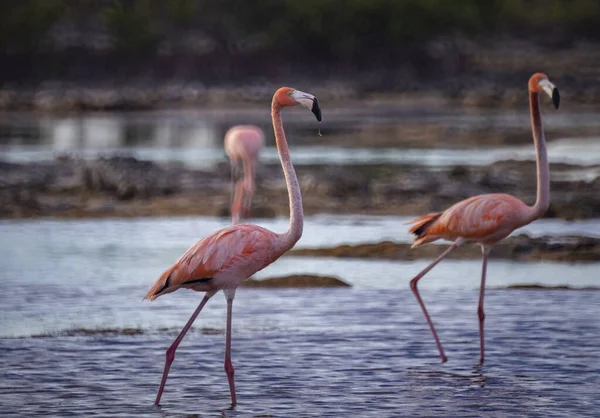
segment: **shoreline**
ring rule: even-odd
[[[173,164],[160,164],[131,157],[114,156],[88,160],[64,157],[43,163],[0,163],[0,219],[34,219],[51,217],[67,219],[203,215],[229,217],[229,163],[221,162],[212,170],[189,169]],[[504,192],[513,194],[530,204],[535,200],[536,186],[535,162],[531,161],[502,161],[486,166],[451,166],[431,171],[429,167],[380,164],[359,166],[345,165],[309,165],[296,167],[303,196],[305,214],[333,213],[410,216],[443,210],[459,200],[478,194]],[[597,218],[600,205],[599,178],[592,181],[574,180],[563,174],[572,172],[575,167],[567,164],[552,164],[551,205],[545,217],[569,220]],[[285,182],[279,164],[262,164],[257,171],[257,188],[251,217],[268,218],[287,215],[289,211]]]
[[[220,86],[208,87],[182,82],[173,84],[163,84],[156,87],[91,87],[83,85],[72,86],[68,83],[49,84],[53,87],[45,87],[46,83],[34,88],[20,88],[0,87],[0,113],[15,114],[22,112],[39,113],[45,115],[66,115],[84,112],[135,112],[173,110],[213,110],[222,106],[233,109],[254,109],[269,103],[272,95],[281,83],[262,85],[245,84],[238,86]],[[314,83],[306,82],[289,83],[299,87],[306,85],[324,103],[331,107],[367,107],[389,104],[410,108],[462,108],[466,110],[491,109],[528,109],[527,90],[522,86],[508,86],[501,89],[483,85],[461,88],[456,91],[423,86],[405,91],[366,91],[349,83]],[[563,100],[571,110],[594,110],[600,102],[600,88],[591,87],[583,94],[562,87]]]
[[[534,262],[538,261],[592,263],[600,261],[600,239],[596,238],[580,236],[544,236],[532,238],[524,234],[510,236],[497,243],[490,253],[490,260],[507,260],[523,262]],[[369,244],[345,245],[324,248],[303,248],[290,250],[289,255],[299,257],[324,257],[403,261],[409,261],[421,259],[434,259],[450,247],[447,241],[442,241],[411,249],[411,243],[400,243],[389,241],[385,241]],[[448,259],[463,260],[481,260],[481,250],[475,245],[463,245],[448,255]]]

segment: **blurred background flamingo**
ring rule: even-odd
[[[231,217],[234,224],[238,223],[243,218],[247,218],[251,216],[252,201],[255,189],[256,170],[259,158],[260,152],[264,145],[264,134],[262,130],[256,126],[252,125],[236,125],[229,129],[225,134],[224,143],[225,152],[229,158],[231,167],[231,186],[233,190],[233,195],[230,208]],[[242,164],[243,176],[240,177],[240,164]]]
[[[550,205],[550,172],[539,101],[539,93],[546,93],[552,100],[554,105],[558,110],[560,99],[558,89],[550,82],[545,74],[537,73],[532,75],[528,83],[531,123],[536,154],[537,176],[537,197],[534,206],[529,206],[514,196],[506,194],[489,194],[476,196],[457,203],[443,212],[431,213],[410,222],[415,225],[408,231],[416,236],[412,248],[441,239],[455,241],[452,245],[414,278],[410,281],[410,286],[424,313],[438,347],[442,361],[446,363],[447,359],[432,321],[417,288],[418,281],[453,250],[466,243],[476,243],[481,246],[483,258],[478,311],[480,342],[480,364],[484,364],[484,298],[488,255],[494,244],[508,236],[516,229],[535,221],[544,215]]]

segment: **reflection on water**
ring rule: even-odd
[[[232,124],[253,123],[263,128],[267,134],[267,148],[261,158],[266,162],[277,162],[278,158],[272,137],[268,109],[224,110],[214,109],[146,112],[83,114],[77,117],[40,117],[30,114],[0,114],[0,147],[3,159],[15,162],[49,160],[64,152],[71,152],[84,157],[95,157],[100,153],[126,152],[139,158],[163,162],[180,162],[190,167],[207,168],[224,159],[222,143],[224,133]],[[431,166],[443,166],[460,164],[483,165],[505,159],[530,160],[535,158],[532,145],[486,148],[454,149],[350,148],[297,145],[309,128],[314,128],[314,121],[300,112],[286,119],[286,127],[294,147],[294,163],[299,164],[363,164],[386,163],[419,164]],[[330,109],[330,118],[325,120],[323,128],[332,133],[360,131],[368,136],[369,130],[381,124],[433,124],[451,127],[457,130],[482,129],[499,130],[529,129],[527,113],[514,111],[504,112],[483,111],[476,114],[453,112],[446,113],[417,111],[410,113],[378,108],[361,109]],[[549,147],[550,161],[555,162],[567,162],[585,165],[600,164],[600,142],[587,138],[555,138]],[[565,129],[600,126],[595,114],[555,114],[548,120],[546,126]],[[453,147],[449,138],[439,142],[441,147]]]
[[[396,262],[285,257],[260,273],[259,277],[302,272],[337,275],[353,284],[354,288],[316,289],[239,289],[234,305],[232,352],[240,406],[227,412],[229,397],[223,366],[225,299],[219,294],[207,305],[176,355],[160,411],[152,406],[162,370],[164,351],[200,300],[197,292],[179,291],[149,303],[141,299],[158,274],[190,244],[221,222],[212,218],[162,219],[154,220],[0,221],[0,352],[0,402],[3,416],[184,416],[279,417],[302,416],[527,416],[594,416],[600,406],[597,389],[600,384],[600,322],[588,319],[600,316],[600,291],[494,290],[494,286],[527,282],[581,286],[597,283],[597,268],[592,264],[490,262],[487,298],[487,363],[481,371],[472,367],[478,358],[477,303],[480,262],[447,260],[422,281],[422,291],[450,360],[442,366],[427,326],[407,282],[427,261]],[[355,218],[317,217],[308,221],[305,245],[321,245],[323,238],[309,225],[327,224],[347,238],[352,232],[382,234],[400,222],[391,218]],[[283,231],[286,222],[281,219],[266,222]],[[556,229],[556,224],[540,222],[540,229]],[[116,332],[94,332],[97,328]]]
[[[143,144],[147,147],[179,148],[184,147],[209,147],[213,145],[215,134],[215,127],[202,121],[176,121],[172,119],[166,119],[159,124],[143,120],[132,120],[120,114],[120,117],[103,117],[93,116],[76,119],[41,119],[40,124],[40,144],[48,144],[56,152],[84,149],[113,149],[135,147]]]

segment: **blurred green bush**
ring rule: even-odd
[[[229,54],[242,53],[280,53],[296,56],[306,54],[316,58],[326,57],[331,60],[357,60],[379,54],[392,54],[406,45],[443,35],[490,36],[508,34],[542,36],[549,33],[575,38],[579,36],[600,37],[600,0],[259,0],[162,0],[1,0],[0,5],[0,55],[33,54],[57,49],[56,35],[58,28],[79,27],[79,35],[87,30],[105,33],[109,40],[109,49],[131,56],[151,56],[160,53],[162,45],[167,43],[181,49],[185,31],[197,31],[209,40],[212,48]]]

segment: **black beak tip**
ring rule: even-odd
[[[316,117],[316,118],[320,123],[322,119],[321,111],[317,98],[315,97],[313,100],[312,112]]]
[[[554,88],[552,94],[552,100],[555,107],[557,109],[559,108],[560,100],[560,96],[559,92],[557,88]]]

